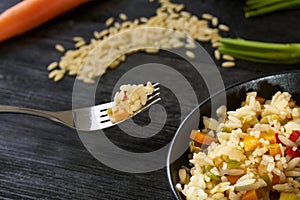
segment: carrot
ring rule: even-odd
[[[280,144],[271,144],[269,147],[269,154],[274,157],[278,154],[281,155],[281,149],[279,145]]]
[[[27,0],[19,3],[8,9],[0,15],[0,42],[13,37],[24,33],[32,29],[37,27],[42,24],[82,4],[91,1],[89,0]]]
[[[245,174],[241,175],[230,175],[226,176],[226,177],[228,181],[228,183],[229,181],[231,185],[234,185],[237,181],[237,180],[243,176]]]
[[[246,136],[244,139],[244,147],[245,151],[254,151],[260,144],[259,139],[258,139],[253,136]]]
[[[190,133],[190,138],[196,142],[200,144],[204,144],[209,145],[213,142],[214,142],[218,141],[213,137],[208,135],[207,134],[202,132],[198,130],[192,130],[191,135]]]
[[[265,100],[263,97],[258,96],[255,98],[260,104],[264,104]]]
[[[243,195],[242,200],[258,200],[258,196],[257,195],[256,190],[251,190],[249,191]]]
[[[275,134],[273,130],[268,130],[270,131],[261,131],[260,136],[262,138],[265,140],[267,140],[271,143],[269,144],[274,144],[276,143],[276,139]]]

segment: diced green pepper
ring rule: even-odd
[[[222,181],[221,180],[220,177],[217,176],[210,171],[212,168],[211,166],[204,166],[204,172],[207,177],[211,178],[214,182],[218,183]]]
[[[266,182],[267,186],[266,188],[269,192],[272,188],[272,181],[267,173],[265,173],[260,177]]]
[[[240,162],[235,160],[227,159],[229,160],[224,161],[227,163],[227,167],[228,169],[239,168],[240,166]]]

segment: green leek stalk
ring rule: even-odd
[[[280,10],[295,9],[296,9],[300,8],[300,0],[248,0],[246,1],[245,12],[245,17],[248,18],[257,16],[273,12]]]
[[[223,38],[220,40],[221,44],[218,49],[222,55],[230,55],[236,58],[253,62],[265,63],[278,64],[295,64],[300,62],[300,43],[283,44],[279,43],[261,42],[255,41],[251,41],[238,38],[233,39],[229,38]]]

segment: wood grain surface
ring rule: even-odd
[[[127,173],[113,169],[103,164],[93,157],[85,148],[75,131],[42,118],[26,115],[0,114],[0,199],[76,199],[80,200],[97,199],[172,199],[166,175],[165,168],[146,173]],[[146,0],[95,0],[30,32],[0,44],[0,105],[11,105],[56,111],[72,108],[72,96],[74,77],[65,77],[61,82],[56,83],[48,79],[47,64],[59,59],[61,55],[54,47],[58,42],[68,48],[73,48],[72,36],[81,36],[88,40],[92,37],[95,30],[99,31],[105,28],[104,21],[111,16],[117,17],[120,12],[126,13],[130,19],[153,16],[158,5],[157,1],[151,4]],[[243,1],[235,0],[206,0],[180,1],[175,2],[184,3],[188,11],[200,17],[202,13],[207,12],[218,16],[222,23],[229,25],[232,30],[224,36],[276,42],[300,42],[300,10],[283,11],[247,20],[243,16]],[[96,97],[96,103],[110,101],[115,82],[125,73],[136,66],[155,61],[173,67],[186,77],[195,90],[199,103],[209,96],[203,80],[194,76],[193,69],[183,60],[166,52],[162,52],[157,55],[150,55],[139,53],[129,56],[127,61],[101,78]],[[115,127],[104,132],[113,143],[126,150],[136,152],[149,152],[160,148],[170,142],[180,123],[180,111],[178,101],[169,89],[161,87],[163,100],[159,103],[166,108],[168,115],[167,121],[162,131],[158,134],[148,139],[140,139],[129,137]],[[243,61],[237,61],[237,67],[230,69],[219,68],[220,63],[216,62],[225,85],[227,86],[253,78],[269,74],[300,69],[300,64],[286,66],[251,63]],[[0,13],[17,2],[17,0],[1,0],[0,5]],[[135,122],[141,125],[149,123],[148,112],[136,117]],[[205,43],[206,50],[212,55],[212,49]],[[85,98],[81,96],[83,103]]]

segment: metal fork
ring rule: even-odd
[[[109,118],[107,114],[107,110],[113,106],[113,102],[110,102],[90,107],[63,111],[56,111],[58,112],[40,110],[28,108],[21,107],[0,105],[0,113],[17,113],[34,115],[50,119],[50,120],[61,123],[71,128],[82,131],[93,131],[107,128],[113,126],[122,122],[134,116],[143,111],[152,105],[160,100],[159,83],[156,83],[152,85],[155,87],[154,91],[151,95],[147,95],[147,101],[145,105],[135,112],[128,118],[123,120],[116,123],[112,123]]]

